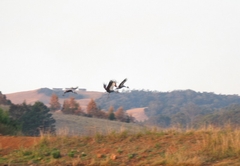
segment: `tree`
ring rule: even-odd
[[[7,105],[11,105],[11,101],[6,98],[6,96],[1,93],[1,90],[0,93],[0,104]]]
[[[124,122],[126,119],[125,113],[123,109],[123,107],[119,107],[115,113],[115,116],[117,120]]]
[[[129,123],[131,122],[135,122],[135,118],[131,115],[129,115],[124,111],[123,107],[119,107],[115,113],[115,116],[118,121]]]
[[[175,114],[172,116],[171,117],[171,125],[175,126],[184,127],[184,128],[188,126],[186,125],[189,125],[191,121],[190,117],[183,113],[179,112],[180,113]]]
[[[80,115],[84,114],[84,113],[80,105],[75,100],[75,98],[71,97],[70,96],[69,100],[64,100],[62,111],[64,114],[71,114]]]
[[[41,130],[45,132],[48,131],[46,132],[54,133],[55,131],[55,124],[54,126],[55,121],[53,118],[51,112],[50,114],[50,109],[41,102],[35,102],[34,105],[30,106],[30,111],[25,114],[23,118],[25,119],[25,120],[22,127],[23,127],[23,133],[25,133],[28,135],[39,135]]]
[[[86,110],[88,115],[95,117],[99,116],[98,115],[99,110],[94,100],[92,99],[91,99],[87,106],[87,110]]]
[[[34,105],[28,105],[25,103],[24,103],[20,105],[12,105],[9,110],[10,117],[18,122],[21,126],[22,133],[26,135],[37,136],[40,134],[40,130],[44,131],[45,132],[47,131],[53,133],[55,132],[55,124],[54,126],[55,121],[50,113],[50,109],[41,102],[35,102]]]
[[[103,110],[98,109],[96,113],[95,117],[105,119],[107,119],[107,112]]]
[[[129,116],[127,113],[125,120],[126,124],[127,123],[135,122],[137,120],[130,114]]]
[[[116,119],[115,116],[114,111],[114,107],[112,106],[110,106],[108,110],[108,114],[107,112],[108,118],[110,120],[115,120]]]
[[[21,103],[23,104],[15,104],[17,105],[13,104],[11,105],[9,111],[9,115],[11,119],[19,121],[26,112],[30,111],[30,109],[29,105],[26,104],[26,102]]]
[[[146,122],[146,124],[150,125],[154,125],[162,127],[169,127],[171,123],[171,121],[170,117],[163,115],[157,115],[153,117],[150,117]]]
[[[70,105],[69,107],[69,101],[68,100],[64,100],[63,105],[61,111],[65,114],[69,114],[70,110],[69,112]]]
[[[15,121],[10,119],[10,118],[7,111],[5,111],[0,108],[0,133],[4,135],[6,134],[9,135],[15,134],[19,132],[20,130],[20,125]]]
[[[50,106],[51,107],[49,107],[51,111],[56,111],[60,109],[61,107],[61,105],[58,100],[58,96],[56,94],[52,94],[51,98],[50,99],[50,104],[49,102]]]

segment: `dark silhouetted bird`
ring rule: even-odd
[[[108,84],[109,85],[103,84],[104,89],[109,93],[115,92],[113,88],[116,87],[117,87],[116,82],[117,81],[111,80],[110,80]]]
[[[75,88],[71,87],[73,88],[66,89],[64,92],[63,96],[67,93],[71,92],[77,94],[75,91],[78,87]]]
[[[127,80],[127,78],[125,79],[118,85],[116,89],[120,89],[124,87],[129,88],[129,87],[124,85],[124,84]]]

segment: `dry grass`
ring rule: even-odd
[[[24,102],[24,101],[28,104],[33,104],[37,101],[41,101],[42,102],[46,105],[49,106],[50,98],[50,96],[48,96],[42,93],[38,93],[39,88],[35,90],[33,90],[20,92],[8,94],[6,94],[7,99],[9,99],[15,104],[20,104]],[[91,98],[96,99],[100,97],[103,93],[103,92],[85,91],[79,91],[78,93],[85,96],[85,98],[83,99],[77,99],[76,101],[80,103],[83,108],[85,108]],[[63,96],[59,96],[59,101],[62,105],[64,100],[65,99],[61,98]]]
[[[204,135],[202,132],[202,136],[203,138],[201,142],[200,141],[202,148],[207,155],[210,154],[211,154],[211,159],[213,160],[217,159],[221,158],[220,159],[237,156],[240,155],[240,129],[232,129],[228,126],[223,129],[217,128],[217,129],[212,127],[205,132]]]
[[[116,131],[126,130],[138,132],[143,128],[136,124],[130,123],[124,123],[116,121],[112,121],[104,119],[100,119],[84,117],[80,116],[61,114],[63,113],[53,113],[53,116],[56,121],[56,129],[57,135],[78,135],[82,136],[89,135],[93,135],[97,133],[107,134]]]
[[[44,103],[51,101],[48,99],[50,99],[49,97],[45,99],[45,95],[37,93],[37,90],[29,90],[31,91],[18,92],[16,93],[6,94],[7,99],[10,99],[12,103],[16,104],[20,104],[24,102],[24,101],[29,104],[32,104],[37,101],[42,101]]]
[[[143,121],[148,119],[148,118],[145,113],[144,109],[146,108],[144,107],[140,108],[135,108],[127,110],[126,111],[126,112],[136,118],[137,121]]]
[[[228,126],[224,128],[217,128],[211,126],[195,130],[183,130],[174,128],[166,130],[160,129],[146,129],[136,133],[126,130],[119,130],[108,133],[100,133],[98,132],[91,136],[70,136],[64,135],[52,136],[48,134],[42,134],[40,141],[34,146],[17,150],[4,156],[0,157],[0,163],[27,163],[43,165],[126,165],[134,165],[138,166],[143,165],[185,165],[183,166],[192,165],[240,165],[240,129],[233,129]]]

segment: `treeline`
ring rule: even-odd
[[[50,113],[50,109],[41,102],[36,102],[32,105],[27,104],[24,102],[21,104],[12,104],[10,100],[7,100],[5,95],[3,95],[0,91],[0,134],[6,135],[11,135],[20,134],[32,136],[37,136],[39,135],[41,131],[46,132],[54,133],[55,131],[55,124],[54,126],[55,121],[52,117],[52,114]],[[8,108],[4,110],[3,108]]]
[[[179,126],[185,127],[190,126],[198,126],[207,123],[216,124],[220,125],[221,120],[226,122],[227,117],[229,117],[228,120],[234,122],[234,124],[238,124],[233,118],[233,114],[239,118],[238,113],[238,103],[240,106],[240,97],[237,95],[219,95],[212,93],[202,92],[204,93],[197,92],[190,90],[183,90],[168,92],[147,91],[141,90],[134,90],[122,93],[112,93],[109,98],[105,95],[104,95],[96,101],[99,106],[103,108],[109,107],[109,105],[120,106],[126,109],[141,107],[146,107],[145,112],[149,119],[144,123],[150,125],[157,125],[162,127]],[[232,105],[235,105],[235,112],[230,112],[233,108]]]
[[[223,126],[227,124],[227,125],[239,127],[240,125],[240,120],[239,122],[240,116],[240,105],[238,104],[233,104],[224,108],[221,108],[217,110],[212,113],[202,116],[198,116],[200,117],[196,119],[194,125],[195,123],[195,126],[207,125],[210,124],[216,126]]]
[[[130,123],[135,121],[134,117],[131,117],[133,116],[127,114],[124,110],[123,107],[119,107],[115,112],[115,110],[113,106],[111,106],[106,110],[104,110],[97,106],[96,102],[92,99],[90,101],[87,106],[86,110],[83,110],[79,103],[76,101],[74,97],[70,97],[69,99],[65,99],[62,106],[61,105],[58,100],[58,95],[54,94],[53,93],[50,99],[49,107],[51,111],[55,111],[60,110],[65,114],[71,114],[75,115],[82,116],[97,118],[113,120]]]
[[[169,114],[175,113],[183,106],[187,104],[192,103],[196,105],[211,108],[220,108],[228,106],[229,104],[236,103],[240,104],[240,97],[237,95],[219,95],[209,92],[196,92],[192,90],[178,90],[170,92],[147,91],[143,90],[131,90],[133,91],[128,91],[121,93],[111,93],[109,98],[107,93],[95,101],[100,107],[105,109],[112,105],[118,107],[122,106],[127,110],[132,108],[147,107],[153,107],[147,112],[148,116],[153,116],[160,113]],[[171,112],[169,112],[169,107],[170,109]]]

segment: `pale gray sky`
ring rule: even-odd
[[[240,94],[240,1],[236,0],[115,0],[43,0],[39,1],[25,0],[0,0],[0,41],[1,73],[0,90],[4,94],[35,89],[44,87],[53,88],[63,88],[77,86],[92,91],[104,91],[102,84],[114,79],[120,82],[123,78],[128,78],[127,84],[132,89],[156,90],[160,92],[190,89],[201,92],[213,92],[219,94]]]

